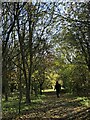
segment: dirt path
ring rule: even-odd
[[[80,103],[80,100],[78,100],[75,98],[70,96],[70,97],[67,95],[65,94],[61,95],[58,99],[55,94],[56,93],[49,93],[47,94],[46,92],[47,98],[44,99],[43,102],[37,105],[36,108],[23,115],[22,117],[18,118],[15,119],[18,120],[55,120],[59,119],[64,120],[90,120],[90,108],[88,108],[84,106],[83,107]]]

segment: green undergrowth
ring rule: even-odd
[[[19,100],[17,95],[16,94],[12,94],[11,97],[10,96],[8,102],[5,102],[3,98],[2,101],[2,106],[3,114],[4,118],[8,116],[9,120],[10,120],[10,115],[13,119],[14,118],[17,116],[21,116],[26,114],[29,113],[36,111],[40,108],[43,108],[43,110],[46,104],[48,107],[52,107],[53,110],[53,106],[54,108],[56,104],[56,107],[60,106],[60,103],[62,108],[63,106],[62,110],[67,108],[68,106],[68,110],[70,107],[70,110],[73,106],[73,108],[78,106],[81,107],[79,106],[84,107],[84,106],[86,107],[90,107],[90,97],[83,97],[83,96],[81,97],[75,96],[71,94],[67,93],[65,94],[61,94],[60,98],[58,100],[56,96],[57,95],[50,94],[46,94],[45,92],[45,95],[38,95],[36,98],[35,95],[32,95],[31,98],[31,102],[30,104],[26,104],[25,100],[25,96],[23,96],[21,103],[21,112],[19,115]]]
[[[77,97],[77,100],[80,100],[80,103],[85,106],[90,107],[90,97]]]
[[[72,98],[73,98],[77,101],[83,106],[90,107],[90,96],[85,97],[87,96],[79,96],[68,93],[67,96],[67,97]]]
[[[11,98],[10,96],[8,100],[6,103],[2,97],[2,107],[3,115],[4,117],[11,114],[13,116],[14,114],[14,116],[19,113],[19,100],[17,96],[13,95]],[[21,114],[26,111],[29,111],[36,108],[39,104],[41,104],[46,96],[44,95],[40,96],[42,95],[38,95],[36,98],[33,94],[33,96],[31,96],[31,103],[29,104],[28,105],[25,101],[25,95],[22,99],[21,104]]]

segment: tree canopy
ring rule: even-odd
[[[19,103],[19,113],[20,111],[20,107],[22,100],[22,96],[25,96],[25,103],[31,103],[31,97],[34,93],[37,96],[43,93],[43,90],[51,88],[54,88],[55,82],[58,80],[65,91],[75,94],[81,95],[85,92],[85,95],[90,95],[89,86],[90,88],[90,2],[46,2],[2,2],[2,17],[1,15],[2,24],[1,28],[2,32],[2,55],[3,59],[2,64],[2,91],[6,101],[8,101],[9,96],[13,93],[18,93]],[[78,93],[79,89],[81,91]]]

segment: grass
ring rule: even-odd
[[[88,97],[77,97],[77,101],[78,100],[82,101],[80,103],[85,106],[90,107],[90,98]]]
[[[52,89],[47,89],[43,90],[43,92],[54,92],[56,90]],[[61,86],[61,90],[64,90],[63,86],[62,88]]]
[[[3,115],[4,117],[8,115],[12,114],[12,116],[14,116],[19,113],[19,100],[17,96],[15,95],[17,94],[13,94],[11,98],[10,96],[8,100],[6,103],[2,97],[2,107]],[[23,96],[21,104],[21,113],[25,112],[26,111],[30,111],[28,110],[35,109],[41,102],[42,104],[44,97],[45,99],[45,95],[40,96],[42,95],[38,95],[36,98],[33,94],[33,96],[31,96],[31,104],[26,104],[25,101],[25,96]]]
[[[56,90],[53,89],[45,89],[47,90],[43,90],[43,92],[52,92]]]
[[[65,109],[70,107],[70,109],[73,107],[75,107],[80,104],[82,106],[90,107],[90,97],[82,97],[74,96],[70,94],[62,94],[61,98],[59,99],[56,98],[56,95],[49,94],[41,95],[43,96],[39,95],[36,98],[35,95],[32,95],[31,98],[31,104],[26,104],[25,101],[25,96],[23,96],[21,104],[21,114],[19,115],[18,115],[19,111],[19,103],[18,94],[12,94],[9,98],[8,102],[5,102],[3,98],[2,101],[2,109],[4,118],[6,117],[7,119],[7,116],[15,118],[16,116],[22,116],[22,114],[26,114],[24,113],[30,112],[39,108],[43,108],[43,110],[45,106],[47,103],[48,108],[49,106],[53,107],[53,102],[55,106],[56,103],[57,105],[57,101],[59,105],[60,104],[63,102],[66,104],[64,105],[62,111],[65,107]],[[50,93],[54,91],[53,89],[48,89],[50,90],[46,90],[44,91],[45,93],[50,92]],[[48,109],[50,109],[49,107]]]

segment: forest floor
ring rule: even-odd
[[[88,104],[88,100],[86,100],[86,104],[87,105],[83,104],[83,100],[84,102],[86,98],[84,96],[83,99],[80,97],[77,98],[77,97],[72,96],[68,94],[61,94],[59,98],[56,97],[55,92],[46,92],[44,93],[45,97],[42,100],[42,101],[34,105],[35,106],[31,109],[23,111],[24,112],[20,115],[18,115],[15,117],[14,118],[10,117],[9,118],[7,117],[1,120],[11,120],[9,119],[16,120],[58,120],[56,119],[65,120],[90,120],[90,106]]]

